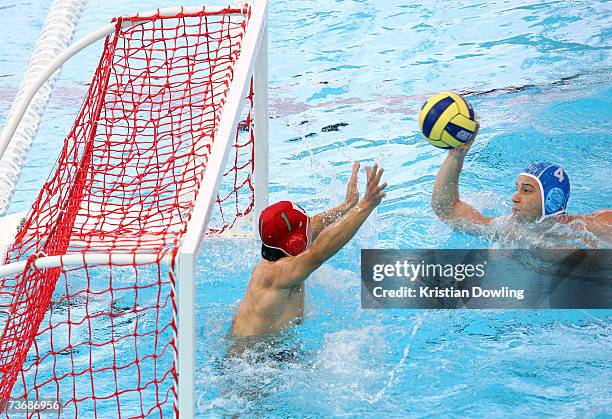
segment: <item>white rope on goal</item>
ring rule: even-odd
[[[27,69],[24,74],[7,120],[24,101],[24,93],[30,89],[32,82],[36,80],[52,60],[70,45],[87,0],[54,0],[51,6],[39,38],[31,56]],[[59,72],[57,70],[38,91],[6,149],[0,161],[0,215],[5,213],[18,181],[27,155],[54,86]]]

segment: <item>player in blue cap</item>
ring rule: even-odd
[[[561,214],[565,214],[570,193],[570,182],[569,177],[562,167],[553,163],[537,163],[528,167],[519,174],[519,180],[521,176],[531,179],[536,182],[539,189],[541,201],[539,205],[533,205],[534,211],[527,213],[527,221],[539,214],[535,222],[541,222],[548,217]],[[517,217],[520,213],[520,209],[517,205],[513,205],[513,212]],[[513,203],[517,204],[519,200],[513,199]]]
[[[537,163],[528,167],[519,174],[516,185],[517,189],[512,198],[512,210],[511,219],[521,223],[545,224],[558,223],[568,224],[576,221],[590,233],[605,241],[612,241],[612,209],[600,210],[588,215],[567,215],[567,206],[570,194],[570,178],[561,166],[553,163]],[[483,231],[477,227],[490,225],[494,219],[485,216],[459,198],[458,180],[463,166],[464,159],[474,140],[450,150],[437,175],[432,196],[432,207],[439,218],[462,230],[475,231]]]

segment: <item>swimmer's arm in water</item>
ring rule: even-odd
[[[290,288],[300,284],[315,270],[340,250],[344,245],[348,243],[375,208],[379,205],[382,199],[387,194],[383,192],[387,184],[379,184],[384,170],[375,164],[373,168],[366,167],[367,177],[367,184],[365,193],[361,201],[336,222],[324,229],[310,247],[298,256],[285,258],[277,262],[274,267],[275,271],[273,277],[277,278],[274,285],[279,288]]]
[[[353,163],[352,173],[348,183],[346,196],[344,202],[338,206],[322,213],[316,215],[311,218],[312,228],[312,240],[315,240],[320,233],[327,227],[342,217],[358,203],[359,199],[359,194],[357,186],[357,179],[360,166],[358,162]]]
[[[581,216],[569,216],[569,221],[580,220],[584,222],[587,230],[599,238],[605,241],[612,241],[612,209],[604,209],[592,213],[592,214]]]
[[[463,166],[465,156],[473,142],[473,140],[465,144],[450,150],[437,175],[432,195],[432,207],[438,217],[445,221],[453,224],[460,228],[468,228],[473,225],[488,225],[492,219],[483,215],[474,208],[460,199],[458,183],[460,174]],[[476,134],[478,131],[478,123],[477,125]]]

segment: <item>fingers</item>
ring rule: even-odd
[[[383,198],[387,196],[386,192],[384,192],[384,190],[387,186],[386,182],[381,185],[376,186],[373,190],[372,192],[373,202],[375,203],[375,207],[379,205]]]
[[[366,166],[367,180],[367,184],[370,185],[376,185],[379,183],[383,173],[384,173],[384,169],[382,168],[379,169],[378,164],[375,163],[373,167]]]
[[[455,147],[462,150],[471,147],[474,141],[474,139],[473,139],[469,141],[460,145],[457,147]]]
[[[372,192],[372,195],[376,197],[375,199],[380,200],[387,195],[385,194],[387,193],[383,192],[386,187],[387,187],[387,183],[385,181],[385,183],[374,188]]]
[[[385,169],[381,168],[380,169],[376,176],[374,180],[375,184],[377,184],[379,183],[381,178],[384,171],[384,170]]]
[[[378,194],[379,193],[382,192],[388,185],[388,183],[386,182],[382,184],[378,186],[377,186],[376,190]]]
[[[366,204],[375,207],[379,205],[383,198],[387,195],[384,191],[388,184],[387,182],[379,184],[384,171],[383,167],[379,167],[376,162],[372,167],[366,165],[365,170],[367,174],[367,182],[366,191],[363,199]]]
[[[367,183],[366,188],[370,193],[376,195],[380,194],[382,190],[386,188],[388,184],[386,183],[379,185],[381,178],[384,172],[384,168],[379,168],[377,164],[373,164],[375,165],[371,168],[366,166],[367,179]]]
[[[360,163],[358,162],[354,162],[353,164],[351,176],[349,180],[349,184],[351,185],[355,185],[357,183],[358,173],[360,167]]]
[[[373,167],[367,166],[365,168],[367,177],[366,181],[368,184],[370,183],[372,178],[376,173],[377,168],[377,164],[375,163]]]

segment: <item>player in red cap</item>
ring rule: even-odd
[[[272,205],[262,211],[259,221],[259,231],[262,242],[262,261],[254,267],[245,296],[242,301],[232,325],[233,333],[240,336],[256,336],[282,331],[300,322],[303,316],[304,300],[304,282],[310,274],[341,249],[353,236],[385,195],[383,191],[387,184],[379,184],[383,171],[375,164],[373,168],[366,167],[367,183],[365,194],[360,201],[357,185],[359,164],[355,162],[347,188],[346,199],[342,205],[309,218],[303,209],[289,201],[282,201]]]

